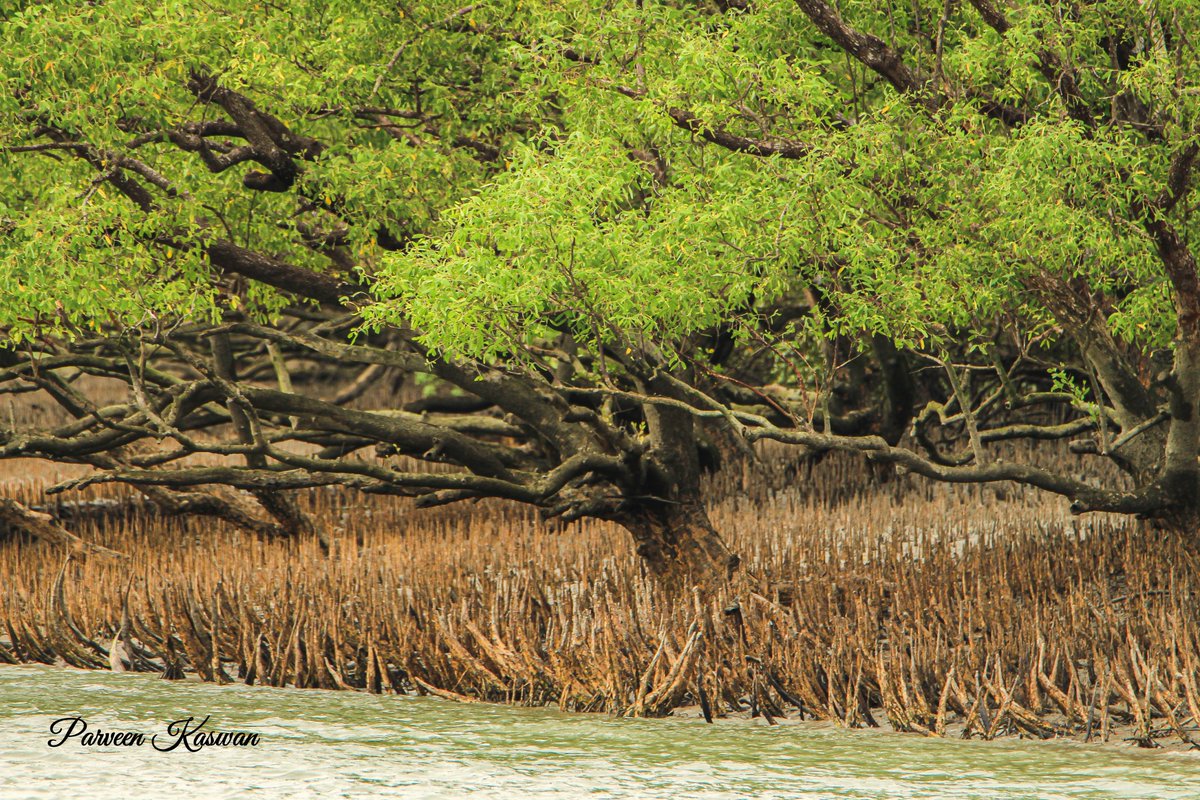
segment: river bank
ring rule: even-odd
[[[661,716],[685,707],[706,707],[713,718],[748,714],[955,737],[1080,738],[1188,748],[1197,734],[1200,633],[1197,617],[1197,555],[1181,538],[1133,522],[1103,518],[1075,519],[1056,501],[1027,493],[936,486],[906,478],[873,485],[858,462],[834,459],[811,471],[726,476],[714,489],[713,519],[743,558],[743,569],[718,597],[667,597],[642,570],[622,530],[602,523],[557,527],[515,507],[489,503],[416,512],[407,502],[315,491],[303,499],[336,539],[335,553],[325,558],[315,542],[261,542],[207,520],[156,517],[140,506],[117,524],[80,519],[75,532],[128,557],[65,560],[61,549],[13,536],[0,546],[0,572],[10,577],[0,595],[0,660],[196,674],[206,681],[431,695],[633,716]],[[41,483],[8,484],[33,503]]]
[[[0,796],[25,800],[50,800],[107,791],[124,796],[169,794],[197,799],[303,797],[506,798],[688,798],[723,800],[748,797],[799,800],[886,800],[935,797],[944,800],[1188,800],[1200,794],[1200,777],[1193,756],[1011,740],[990,742],[932,739],[871,731],[845,732],[825,722],[775,726],[724,721],[712,726],[695,719],[621,719],[483,704],[465,705],[431,698],[377,696],[359,692],[302,691],[185,681],[169,684],[144,674],[118,674],[34,666],[0,666]],[[151,747],[47,746],[50,723],[64,715],[81,715],[96,729],[158,733],[160,749],[171,720],[208,717],[210,730],[254,732],[258,746],[162,750]]]
[[[1026,732],[1002,732],[990,741],[995,742],[1018,740],[1038,745],[1095,748],[1120,752],[1136,751],[1150,753],[1174,754],[1184,758],[1196,759],[1200,765],[1200,748],[1178,738],[1156,737],[1148,748],[1139,737],[1136,725],[1117,723],[1109,726],[1107,739],[1103,738],[1100,731],[1075,730],[1066,715],[1047,713],[1040,714],[1041,720],[1059,731],[1056,735],[1044,738],[1030,735]],[[879,724],[878,728],[849,729],[835,720],[800,720],[793,716],[774,718],[769,722],[760,715],[756,717],[749,710],[726,714],[721,723],[732,724],[798,727],[810,731],[831,730],[843,731],[850,735],[869,733],[898,734],[882,707],[871,709],[874,717]],[[971,735],[963,719],[956,716],[947,722],[942,734],[926,737],[933,739],[970,740],[983,741],[980,737]],[[699,705],[678,707],[668,717],[700,722],[705,720],[703,710]],[[901,733],[908,737],[912,733]]]

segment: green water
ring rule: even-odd
[[[634,720],[449,702],[426,698],[164,682],[153,677],[42,667],[1,667],[0,672],[0,798],[138,797],[235,798],[283,797],[524,798],[940,798],[1155,798],[1200,798],[1200,756],[1056,743],[954,741],[796,725],[778,726],[732,721],[709,726],[692,719]],[[165,733],[168,722],[190,716],[212,715],[207,730],[254,732],[261,738],[258,746],[158,752],[148,742],[140,747],[83,747],[74,738],[59,748],[48,748],[50,722],[59,717],[82,716],[93,730],[158,732],[160,746],[175,741]]]

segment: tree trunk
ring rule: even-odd
[[[638,553],[658,580],[670,588],[714,587],[730,579],[740,563],[739,557],[730,551],[712,524],[702,504],[697,499],[684,502],[657,502],[643,506],[621,517],[620,522],[633,535]]]
[[[643,459],[644,481],[637,489],[629,507],[617,519],[633,534],[638,552],[660,583],[674,589],[685,589],[697,586],[714,588],[729,579],[741,560],[728,549],[712,524],[700,499],[701,479],[697,432],[694,418],[683,410],[647,403],[643,407],[652,449]],[[658,374],[647,385],[648,392],[670,397],[677,391],[676,383]]]
[[[1169,501],[1178,517],[1194,529],[1200,502],[1200,395],[1200,331],[1193,340],[1182,337],[1176,342],[1174,371],[1166,383],[1170,421],[1167,433],[1162,480]]]

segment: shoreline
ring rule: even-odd
[[[1005,730],[988,740],[978,735],[965,736],[967,729],[961,719],[947,720],[944,735],[895,730],[882,707],[870,709],[878,725],[849,727],[830,719],[798,718],[794,708],[785,716],[772,716],[770,721],[762,714],[755,715],[751,710],[727,711],[707,723],[701,705],[681,705],[667,714],[655,717],[632,717],[600,711],[579,711],[559,708],[557,704],[530,705],[459,696],[445,690],[400,693],[390,692],[378,696],[411,698],[426,697],[446,702],[516,709],[548,709],[571,715],[652,721],[672,720],[696,724],[776,727],[836,731],[846,735],[867,734],[995,743],[1026,742],[1053,745],[1068,745],[1089,748],[1109,748],[1153,754],[1174,754],[1200,759],[1200,748],[1176,738],[1158,738],[1154,747],[1138,745],[1134,725],[1117,723],[1109,728],[1107,740],[1094,735],[1089,742],[1083,732],[1068,732],[1046,737],[1036,737],[1022,731]],[[218,684],[203,680],[197,673],[187,672],[182,677],[166,682],[251,689],[270,689],[294,692],[300,691],[341,692],[345,689],[298,689],[294,686],[254,686],[238,680]],[[113,675],[135,675],[161,679],[162,675],[151,672],[114,672],[110,670],[81,668],[65,664],[22,663],[18,664],[0,664],[0,675],[4,669],[25,667]],[[1067,731],[1067,719],[1048,714],[1042,717],[1045,722]],[[349,691],[366,694],[365,690],[353,689]]]
[[[189,798],[284,797],[322,777],[321,796],[373,797],[486,797],[495,800],[532,796],[571,800],[586,796],[671,800],[678,797],[735,800],[742,798],[987,798],[1082,800],[1189,800],[1200,795],[1200,772],[1192,755],[1142,753],[1114,746],[1094,748],[1058,741],[1039,748],[1015,739],[981,742],[903,737],[876,730],[846,732],[828,724],[808,722],[769,727],[763,721],[721,720],[710,726],[697,719],[617,719],[539,708],[470,705],[413,697],[368,697],[329,692],[245,691],[243,686],[218,687],[191,681],[164,688],[145,675],[86,675],[77,670],[31,668],[0,671],[1,742],[22,769],[0,780],[0,796],[27,797],[30,777],[45,788],[44,800],[89,794],[98,773],[122,776],[124,795],[148,796],[168,782]],[[88,746],[77,739],[57,750],[46,747],[50,722],[72,714],[84,717],[93,732],[133,731],[158,736],[160,748],[175,742],[166,730],[171,720],[211,718],[208,730],[260,735],[260,746],[159,753],[152,747]]]
[[[849,734],[870,732],[879,734],[938,739],[972,741],[983,743],[1022,742],[1053,744],[1066,744],[1088,748],[1097,747],[1165,754],[1182,754],[1200,759],[1200,748],[1176,738],[1158,738],[1154,747],[1144,747],[1137,743],[1133,724],[1115,724],[1109,730],[1107,741],[1094,734],[1089,741],[1083,731],[1044,737],[1037,737],[1021,731],[1005,731],[988,740],[978,735],[965,736],[966,727],[961,719],[947,720],[945,735],[941,736],[920,733],[915,731],[901,731],[891,727],[885,709],[881,708],[870,709],[880,726],[847,727],[832,720],[810,719],[801,720],[794,717],[774,718],[774,723],[769,723],[761,716],[753,717],[750,711],[732,712],[714,719],[714,724],[727,723],[790,726],[801,726],[807,729],[823,729],[838,730]],[[698,721],[704,721],[702,709],[697,705],[675,709],[668,717]],[[1062,716],[1045,715],[1041,718],[1048,723],[1065,728],[1066,720]],[[1195,732],[1200,739],[1200,727]]]
[[[1185,752],[1200,735],[1199,573],[1183,568],[1197,557],[1180,539],[1124,520],[1056,518],[1061,509],[1032,494],[1012,495],[1001,507],[971,488],[936,487],[899,478],[882,488],[870,485],[853,462],[833,459],[803,487],[715,486],[710,514],[745,558],[744,568],[711,597],[681,599],[654,583],[629,545],[627,533],[610,524],[549,525],[521,508],[494,502],[416,512],[410,501],[314,490],[297,496],[323,526],[343,529],[333,555],[323,555],[315,539],[260,541],[212,521],[135,513],[111,525],[82,519],[74,533],[128,558],[70,558],[49,543],[12,538],[0,544],[0,572],[10,579],[0,598],[0,662],[56,662],[95,669],[181,669],[210,683],[237,680],[272,686],[435,694],[451,699],[648,716],[700,716],[695,706],[706,702],[741,725],[754,707],[793,725],[796,705],[849,731],[873,718],[884,728],[944,730],[948,733],[1082,741],[1089,718],[1097,737],[1127,748],[1137,736]]]

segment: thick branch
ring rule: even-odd
[[[843,49],[866,66],[883,77],[902,93],[917,94],[924,88],[924,84],[904,62],[900,54],[874,35],[858,31],[845,23],[834,9],[822,0],[796,0],[797,4],[817,27]],[[935,107],[938,103],[935,98],[921,98],[924,104]]]
[[[343,299],[359,295],[364,291],[362,286],[341,281],[334,277],[295,266],[255,251],[240,246],[226,239],[219,239],[206,246],[206,253],[210,261],[216,266],[227,272],[238,274],[301,297],[332,305],[343,305]]]

